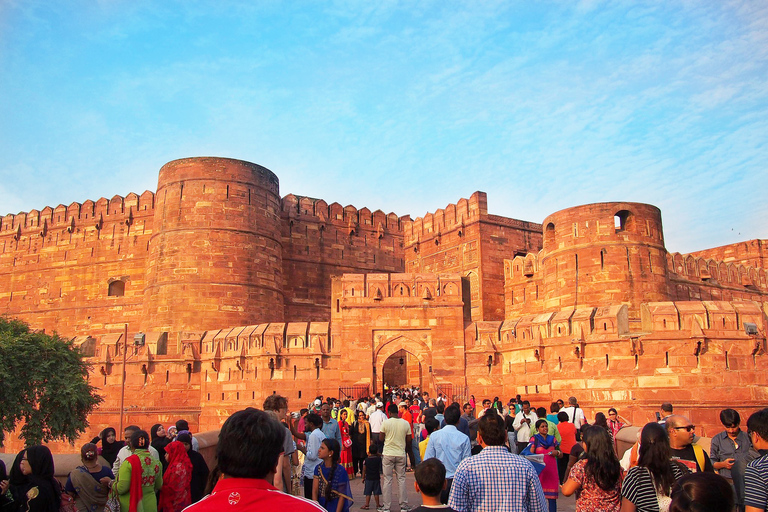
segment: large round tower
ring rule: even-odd
[[[223,158],[200,157],[176,160],[166,164],[160,170],[156,198],[153,234],[150,241],[145,291],[143,324],[146,331],[204,330],[266,322],[277,322],[283,320],[282,256],[279,213],[280,209],[279,181],[276,175],[264,167],[248,162]]]
[[[643,302],[668,300],[668,288],[666,258],[660,209],[648,204],[617,202],[591,204],[561,210],[547,217],[543,223],[543,249],[540,254],[540,265],[547,302],[561,307],[578,306],[595,306],[629,304],[631,317],[639,317],[639,305]]]

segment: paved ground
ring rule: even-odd
[[[360,478],[351,481],[352,493],[355,500],[351,510],[358,511],[365,503],[365,497],[363,493],[363,484]],[[409,504],[412,508],[421,504],[420,495],[414,490],[414,477],[411,471],[406,474],[406,487],[408,491],[408,500]],[[561,496],[557,501],[558,507],[558,512],[575,512],[575,498]],[[398,512],[399,508],[396,497],[392,503],[392,512]],[[397,496],[397,482],[393,480],[393,496]],[[376,510],[375,503],[372,497],[371,502],[371,510]]]

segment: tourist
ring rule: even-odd
[[[110,490],[114,477],[110,467],[103,466],[99,463],[97,445],[92,443],[86,443],[81,449],[81,459],[82,465],[78,467],[69,474],[64,490],[71,495],[75,500],[76,509],[92,512],[102,512],[109,497]]]
[[[636,442],[628,449],[624,453],[621,459],[620,458],[620,463],[625,472],[629,470],[631,467],[635,467],[639,458],[639,449],[642,429],[638,429],[636,433]]]
[[[531,409],[529,401],[526,400],[522,402],[522,410],[516,414],[513,424],[513,427],[516,433],[517,453],[521,453],[527,446],[534,431],[534,426],[539,417]],[[482,401],[485,405],[486,400]]]
[[[125,442],[121,440],[116,440],[116,430],[111,427],[107,427],[97,436],[90,443],[97,443],[101,441],[102,446],[100,455],[105,459],[111,467],[114,463],[120,450],[125,444]]]
[[[327,402],[320,407],[321,417],[323,421],[322,430],[326,437],[336,439],[340,446],[342,443],[340,429],[337,420],[331,417],[331,407]]]
[[[567,413],[561,410],[558,414],[558,420],[557,429],[561,437],[561,451],[565,455],[557,460],[559,479],[561,483],[565,482],[566,477],[569,464],[570,454],[577,442],[576,437],[576,429],[574,424],[570,422]]]
[[[184,419],[181,419],[176,421],[175,425],[177,433],[177,435],[184,431],[188,431],[192,438],[192,446],[194,451],[199,451],[199,444],[197,440],[191,432],[188,421]]]
[[[204,492],[210,471],[204,457],[198,452],[191,449],[191,434],[182,434],[177,437],[176,441],[182,443],[184,447],[192,465],[192,475],[190,483],[190,492],[191,502],[195,503],[201,499],[205,495]]]
[[[362,475],[363,467],[363,463],[366,458],[368,448],[371,443],[371,430],[370,425],[366,418],[366,414],[362,411],[358,411],[356,420],[352,425],[350,429],[350,434],[352,442],[351,451],[352,449],[352,456],[353,476],[359,473]]]
[[[608,411],[608,420],[607,422],[610,433],[613,440],[614,449],[617,449],[617,436],[619,432],[622,428],[632,426],[631,422],[630,422],[625,418],[619,415],[615,408],[611,407]]]
[[[140,427],[135,425],[130,425],[124,429],[124,433],[125,445],[120,449],[112,466],[112,471],[115,476],[119,476],[119,469],[124,460],[134,453],[130,444],[133,434],[142,430]],[[156,449],[149,444],[144,448],[148,450],[151,456],[159,460],[159,455]]]
[[[671,489],[675,482],[689,472],[685,466],[676,461],[671,460],[669,440],[666,432],[663,426],[657,423],[647,423],[642,430],[638,465],[630,469],[627,473],[622,484],[622,512],[658,512],[661,505],[668,504],[671,500]]]
[[[569,406],[561,409],[563,411],[568,415],[568,421],[574,424],[577,434],[577,440],[580,440],[580,433],[581,427],[587,423],[583,410],[579,407],[577,398],[572,396],[568,398]]]
[[[565,483],[561,488],[563,495],[570,496],[575,492],[579,491],[576,501],[576,512],[589,512],[598,510],[602,512],[619,512],[622,502],[621,495],[622,471],[609,434],[605,430],[598,428],[587,428],[584,433],[583,442],[586,453],[586,457],[574,464]]]
[[[323,461],[316,468],[313,483],[313,499],[329,512],[348,512],[353,502],[348,475],[344,467],[339,464],[340,454],[340,447],[336,440],[331,438],[326,438],[322,442],[317,456]]]
[[[165,456],[165,447],[173,441],[167,437],[164,427],[160,424],[154,424],[150,430],[151,446],[157,450],[159,460],[160,460],[163,466],[164,470],[167,468],[167,460]]]
[[[445,402],[443,401],[438,401],[436,406],[437,414],[434,416],[438,421],[441,425],[444,420]]]
[[[712,463],[707,453],[698,444],[694,443],[695,433],[695,427],[688,418],[680,415],[671,415],[666,418],[665,424],[668,434],[672,457],[687,466],[691,472],[702,471],[714,471]]]
[[[0,511],[6,511],[6,505],[10,509],[12,503],[9,498],[6,494],[10,486],[10,482],[9,479],[4,462],[0,459]]]
[[[382,454],[382,471],[384,476],[382,488],[383,498],[383,512],[389,512],[392,498],[392,482],[393,474],[398,480],[400,510],[409,510],[407,492],[405,486],[406,452],[410,457],[413,465],[413,452],[407,449],[411,444],[411,433],[410,424],[398,417],[398,408],[395,404],[391,404],[388,409],[389,418],[382,424],[380,436],[380,440],[384,446]]]
[[[15,470],[12,466],[10,478],[11,486],[22,484],[12,493],[20,511],[33,512],[58,512],[61,502],[61,486],[54,476],[54,462],[50,451],[46,446],[34,445],[28,447],[17,456],[18,464],[18,470],[24,478],[14,477]]]
[[[166,457],[168,465],[163,475],[163,484],[162,491],[160,495],[159,508],[159,512],[180,512],[185,508],[191,504],[191,481],[193,468],[185,447],[180,441],[173,441],[166,448]]]
[[[446,485],[446,469],[440,460],[433,458],[425,461],[417,466],[415,470],[415,490],[420,493],[422,500],[422,506],[417,507],[411,512],[455,512],[443,502],[441,497]]]
[[[673,406],[670,402],[665,402],[661,404],[659,413],[656,413],[657,421],[663,425],[669,417],[673,415]]]
[[[450,405],[444,412],[446,426],[431,433],[427,445],[423,459],[437,458],[442,463],[445,469],[446,486],[440,497],[441,502],[446,505],[456,469],[461,461],[470,456],[471,448],[469,437],[456,428],[461,414],[458,406]]]
[[[547,419],[556,425],[559,423],[558,414],[560,410],[560,405],[556,402],[551,402],[550,407],[550,414],[547,414],[546,417]]]
[[[439,429],[439,424],[435,418],[427,418],[425,425],[424,431],[426,432],[426,438],[418,443],[420,458],[423,462],[424,458],[425,460],[426,450],[429,442],[429,438],[433,432]]]
[[[476,400],[474,395],[470,395],[470,398],[468,402],[471,407],[471,410],[473,414],[476,409]]]
[[[710,450],[710,456],[714,469],[723,477],[733,484],[735,494],[735,501],[740,511],[744,509],[744,471],[748,463],[759,456],[753,449],[748,434],[740,429],[740,415],[736,410],[728,408],[721,411],[719,417],[721,422],[726,429],[717,434],[711,439]]]
[[[306,445],[298,448],[305,453],[305,455],[302,471],[302,475],[304,482],[304,494],[305,498],[311,499],[312,495],[312,485],[316,466],[322,462],[318,457],[318,452],[322,440],[326,438],[322,430],[323,421],[321,417],[315,413],[309,413],[305,419],[305,432],[297,432],[293,421],[291,421],[291,432],[297,438],[306,440]],[[280,454],[278,452],[278,459]]]
[[[468,437],[470,437],[469,419],[465,418],[463,414],[460,415],[458,423],[455,425],[458,431],[464,433]],[[458,409],[460,408],[460,404],[458,402],[454,402],[449,406],[454,406]],[[444,418],[439,427],[442,428],[445,426],[445,420]]]
[[[381,508],[380,499],[382,493],[381,484],[382,461],[378,453],[378,444],[372,443],[369,448],[369,455],[365,460],[363,465],[362,478],[364,482],[364,494],[366,498],[365,505],[361,508],[367,510],[370,504],[370,499],[373,494],[377,509]]]
[[[676,482],[672,490],[669,512],[731,512],[734,508],[734,494],[731,486],[726,479],[714,473],[703,472],[685,475]]]
[[[289,492],[291,487],[291,457],[296,451],[296,446],[291,433],[287,427],[284,431],[283,448],[283,452],[279,458],[279,470],[274,479],[273,485],[285,492]],[[263,410],[274,415],[275,419],[283,424],[288,417],[288,400],[281,395],[274,393],[266,398],[263,403]]]
[[[211,473],[211,479],[216,482],[211,494],[199,502],[188,507],[185,512],[219,512],[223,510],[304,512],[324,510],[318,504],[306,499],[280,492],[267,480],[278,471],[278,457],[282,450],[284,435],[283,431],[284,427],[269,414],[250,408],[235,413],[226,420],[221,428],[216,449],[217,469]],[[320,426],[323,422],[318,415],[308,414],[308,419],[321,436]],[[216,477],[216,472],[220,472],[221,478]]]
[[[747,420],[747,428],[750,435],[753,448],[759,452],[761,456],[750,462],[745,471],[745,506],[749,512],[768,512],[768,408],[753,413]]]
[[[381,453],[383,446],[380,441],[381,426],[387,418],[386,414],[383,411],[384,405],[381,400],[377,400],[376,405],[376,410],[370,415],[368,420],[370,424],[372,440],[372,442],[379,445],[379,453]]]
[[[347,421],[348,415],[347,409],[345,408],[339,411],[339,419],[338,421],[339,429],[342,441],[339,454],[338,454],[341,466],[343,467],[349,478],[354,478],[353,460],[352,453],[352,440],[350,434],[350,426]]]
[[[505,446],[507,436],[502,418],[496,414],[486,414],[479,419],[478,442],[483,448],[479,454],[463,460],[457,468],[448,502],[449,507],[459,512],[478,512],[483,511],[506,512],[543,512],[547,509],[546,500],[537,475],[531,463],[521,457],[511,454]]]
[[[562,439],[560,434],[557,428],[557,423],[553,422],[549,419],[549,415],[547,415],[545,407],[538,407],[536,411],[537,416],[540,420],[543,419],[547,422],[548,426],[548,435],[554,436],[556,440],[560,443]]]
[[[148,433],[142,430],[135,430],[131,436],[129,444],[132,450],[132,454],[126,458],[121,465],[115,486],[119,499],[122,512],[134,512],[139,510],[139,502],[144,512],[157,512],[157,495],[163,484],[162,466],[159,460],[147,449],[151,447]]]
[[[559,482],[557,464],[557,459],[562,456],[559,444],[553,435],[548,434],[549,425],[546,419],[538,419],[535,424],[535,429],[536,433],[531,437],[528,446],[519,454],[523,455],[542,455],[545,467],[538,475],[545,496],[548,502],[550,512],[555,512],[557,509],[557,499],[559,491]]]

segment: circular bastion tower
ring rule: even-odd
[[[602,306],[628,304],[630,318],[639,318],[640,303],[668,300],[668,285],[666,255],[660,209],[652,205],[637,203],[613,202],[591,204],[564,209],[548,216],[543,222],[543,249],[540,254],[540,266],[547,303],[562,308],[573,306]]]
[[[279,181],[276,175],[264,167],[248,162],[224,158],[200,157],[172,161],[161,167],[155,199],[154,232],[149,243],[144,301],[143,330],[176,332],[194,330],[205,330],[283,320],[282,263]]]

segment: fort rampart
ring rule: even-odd
[[[508,398],[518,393],[540,407],[575,394],[588,414],[614,406],[635,423],[647,422],[662,401],[671,401],[709,436],[718,431],[717,411],[726,404],[747,413],[766,403],[766,343],[768,323],[765,240],[755,240],[686,255],[666,251],[660,210],[640,203],[598,203],[558,211],[539,224],[487,214],[487,194],[480,192],[417,219],[290,194],[280,199],[278,176],[257,164],[222,158],[192,158],[170,162],[161,169],[157,190],[0,217],[0,304],[2,312],[73,339],[92,365],[90,380],[106,400],[92,416],[89,437],[109,425],[167,423],[184,416],[195,430],[215,429],[235,410],[258,404],[275,391],[288,397],[292,408],[301,407],[317,395],[355,397],[382,390],[384,384],[410,384],[463,401],[469,396]],[[12,437],[6,449],[14,450],[21,444]]]

